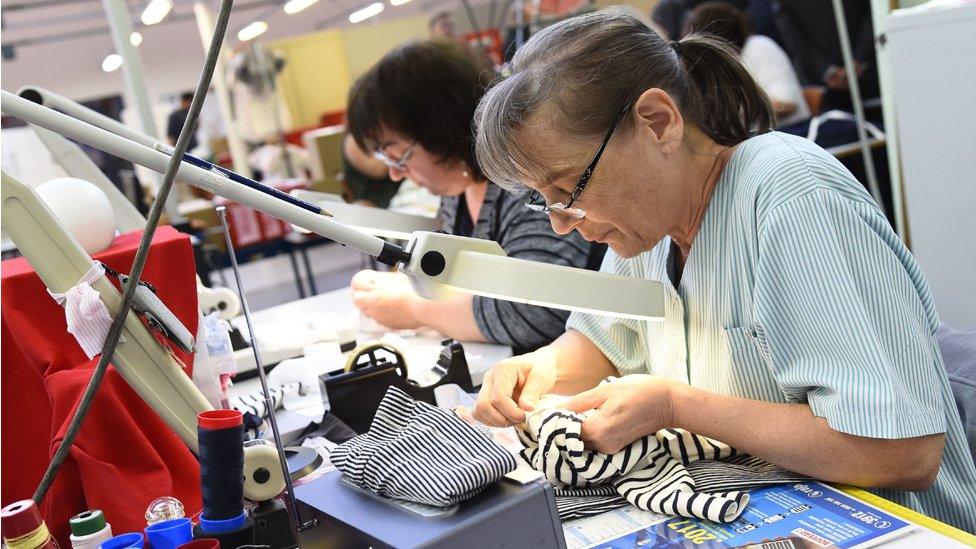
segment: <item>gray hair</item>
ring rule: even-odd
[[[622,10],[607,9],[564,20],[533,35],[512,60],[511,75],[495,84],[482,99],[475,114],[476,156],[487,178],[511,191],[524,190],[523,181],[545,181],[549,173],[532,154],[533,147],[523,139],[522,132],[530,123],[549,126],[574,138],[590,138],[605,133],[620,110],[650,88],[661,88],[673,98],[686,121],[694,125],[719,144],[732,146],[758,133],[769,131],[774,119],[769,100],[740,63],[734,50],[722,41],[706,35],[689,35],[674,47],[643,22]],[[625,118],[619,132],[631,130]],[[540,112],[547,116],[533,118]]]

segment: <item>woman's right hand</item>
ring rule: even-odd
[[[473,417],[486,425],[496,427],[506,427],[521,424],[526,420],[526,412],[532,411],[541,396],[549,392],[555,384],[557,376],[556,358],[553,350],[545,347],[535,352],[510,358],[499,362],[486,373],[473,413]]]

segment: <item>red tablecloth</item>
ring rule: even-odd
[[[101,508],[116,534],[145,528],[144,511],[152,499],[169,494],[183,501],[189,515],[201,509],[198,462],[184,444],[111,367],[105,376],[74,447],[40,508],[46,521],[64,548],[68,545],[68,519],[79,511]],[[71,334],[67,334],[63,309],[49,296],[43,283],[23,257],[2,262],[2,424],[2,504],[31,497],[69,423],[72,414],[99,358],[88,360]],[[160,298],[194,335],[197,327],[197,304],[194,261],[188,237],[167,226],[157,230],[142,278],[156,287]],[[120,235],[110,248],[95,257],[117,271],[128,273],[142,232]],[[190,368],[193,359],[185,353],[179,357]]]

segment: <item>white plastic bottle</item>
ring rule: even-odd
[[[73,549],[96,549],[103,542],[113,537],[111,525],[107,523],[101,510],[96,509],[83,512],[76,515],[69,520],[69,525],[71,532],[69,539]]]

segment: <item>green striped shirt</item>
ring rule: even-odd
[[[650,251],[628,260],[608,251],[601,270],[665,282],[666,321],[646,322],[575,313],[566,325],[590,338],[623,374],[650,373],[678,380],[711,392],[773,402],[805,402],[835,430],[859,436],[892,439],[946,433],[942,466],[934,485],[924,492],[874,490],[877,494],[968,531],[976,531],[976,473],[934,335],[939,320],[921,269],[865,190],[842,165],[822,149],[804,139],[776,132],[751,138],[738,147],[720,177],[677,287],[669,281],[672,241],[666,237]]]

